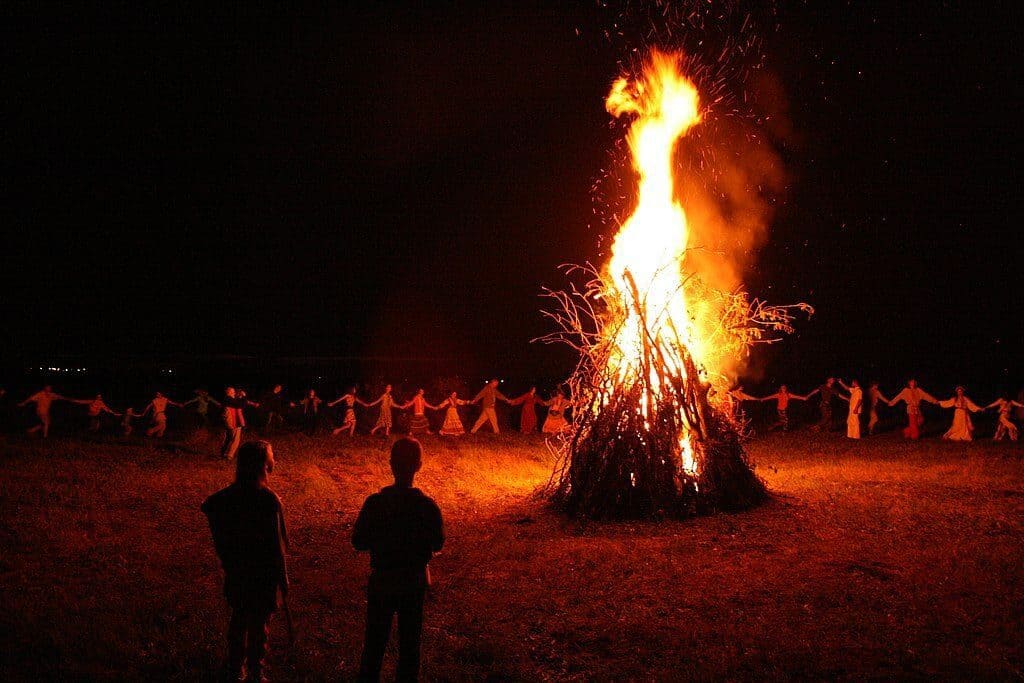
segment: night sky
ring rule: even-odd
[[[612,125],[602,103],[623,59],[622,42],[601,35],[616,19],[615,3],[444,3],[415,11],[393,3],[297,14],[118,6],[106,14],[38,13],[30,5],[6,10],[5,81],[2,352],[6,362],[43,362],[54,353],[108,359],[130,354],[362,355],[451,359],[452,365],[492,372],[541,373],[566,364],[569,358],[528,340],[551,329],[539,314],[541,286],[562,286],[558,264],[603,258],[591,187],[609,166],[620,129]],[[981,395],[1024,381],[1019,171],[1022,60],[1010,3],[872,3],[782,2],[762,32],[764,64],[753,81],[776,83],[769,126],[786,178],[768,238],[746,278],[752,292],[775,303],[806,301],[818,309],[793,338],[756,356],[765,382],[788,381],[802,391],[828,372],[879,377],[894,386],[911,373],[942,387],[961,381],[984,385]],[[764,114],[755,98],[750,118]]]

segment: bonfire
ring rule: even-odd
[[[632,117],[627,139],[637,180],[636,205],[615,236],[609,260],[601,267],[569,266],[570,276],[584,275],[583,282],[564,291],[547,291],[557,304],[547,315],[557,323],[557,331],[544,340],[570,343],[581,355],[570,382],[576,414],[573,430],[559,443],[560,464],[551,483],[555,500],[573,515],[595,518],[685,516],[712,509],[733,510],[756,505],[766,498],[766,489],[748,464],[743,445],[744,425],[733,410],[728,391],[734,370],[753,344],[773,341],[790,330],[795,310],[811,310],[806,306],[772,306],[750,298],[744,290],[717,291],[694,269],[686,211],[679,201],[674,161],[677,145],[684,143],[687,131],[701,123],[701,102],[695,85],[681,73],[679,56],[653,51],[639,77],[616,80],[605,105],[614,117]]]

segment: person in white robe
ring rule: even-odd
[[[861,439],[861,416],[863,405],[863,391],[859,384],[858,380],[853,379],[850,385],[846,385],[840,378],[839,382],[840,386],[850,394],[846,396],[839,395],[840,398],[848,403],[847,432],[847,437],[851,439]]]
[[[952,425],[943,435],[943,439],[955,441],[971,441],[974,429],[970,413],[983,410],[973,402],[965,393],[964,387],[958,385],[955,395],[949,399],[940,401],[939,405],[944,408],[954,408],[954,413]]]

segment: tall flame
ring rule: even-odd
[[[621,378],[640,371],[645,348],[656,347],[675,374],[686,376],[679,350],[684,345],[700,368],[706,363],[701,332],[696,329],[687,300],[683,267],[689,236],[686,213],[676,198],[673,159],[677,142],[700,120],[699,99],[695,86],[679,72],[677,57],[659,52],[653,52],[641,78],[634,81],[623,78],[615,81],[605,107],[614,116],[635,115],[627,137],[638,179],[637,205],[616,236],[607,270],[625,309],[625,321],[616,321],[610,329],[614,341],[609,361],[612,374]],[[686,433],[680,435],[684,469],[694,469],[693,445]],[[658,390],[658,376],[652,371],[647,380],[654,391]]]

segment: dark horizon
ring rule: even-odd
[[[564,284],[558,264],[603,259],[590,189],[612,161],[619,134],[602,106],[609,84],[618,76],[621,47],[599,36],[615,15],[597,3],[508,3],[409,10],[397,4],[294,16],[260,9],[249,14],[139,9],[86,16],[11,11],[9,129],[5,135],[6,185],[3,366],[16,367],[64,356],[103,360],[135,356],[424,356],[450,358],[469,372],[540,375],[572,362],[568,354],[528,341],[551,330],[539,313],[541,287]],[[779,3],[777,24],[764,30],[765,78],[780,86],[773,125],[787,130],[773,138],[787,178],[766,240],[745,280],[752,293],[778,304],[806,301],[818,312],[781,345],[757,351],[751,379],[804,386],[832,373],[899,384],[910,374],[945,384],[972,382],[985,394],[1024,382],[1021,253],[1014,230],[1022,209],[1014,153],[1022,140],[1017,110],[1022,75],[1009,4],[973,11],[965,7]],[[753,102],[751,116],[765,115],[766,100]]]

